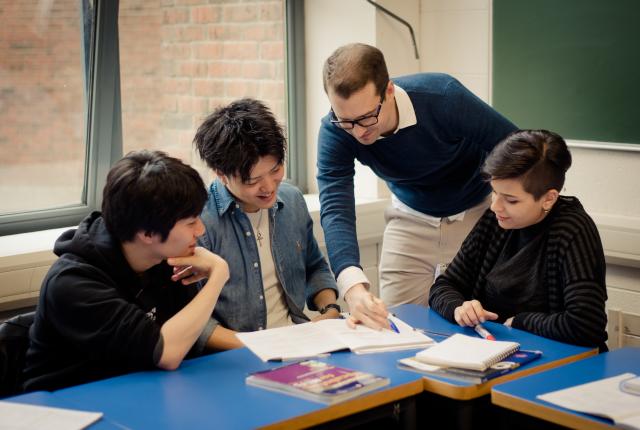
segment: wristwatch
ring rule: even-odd
[[[338,313],[341,313],[341,308],[338,304],[334,303],[331,303],[327,305],[319,310],[320,314],[324,314],[330,309],[334,309],[338,311]]]

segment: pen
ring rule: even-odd
[[[398,328],[395,324],[391,319],[388,319],[391,330],[399,334],[400,332]]]
[[[179,276],[183,275],[187,271],[193,268],[192,264],[183,268],[178,272],[173,274],[173,276]]]
[[[317,358],[323,358],[328,357],[331,355],[328,353],[318,353],[320,354],[315,354],[307,356],[287,357],[281,357],[268,359],[268,361],[273,362],[283,362],[304,361]]]
[[[480,324],[476,324],[478,325],[475,325],[474,330],[482,337],[488,340],[496,341],[494,340],[496,340],[494,336],[485,328]]]

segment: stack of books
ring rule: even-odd
[[[479,384],[507,373],[542,356],[542,351],[535,351],[521,350],[519,344],[515,342],[494,341],[467,336],[460,334],[456,334],[428,349],[418,352],[415,356],[399,360],[397,365],[401,368],[428,374],[434,374],[457,380]]]

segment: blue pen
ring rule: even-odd
[[[390,327],[393,331],[399,334],[400,332],[398,328],[395,324],[391,319],[388,319]]]

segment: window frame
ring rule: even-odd
[[[285,0],[285,58],[286,66],[285,83],[287,91],[287,123],[288,145],[287,170],[289,177],[288,181],[295,185],[304,193],[308,192],[306,160],[307,160],[306,145],[306,86],[305,55],[304,0]]]

